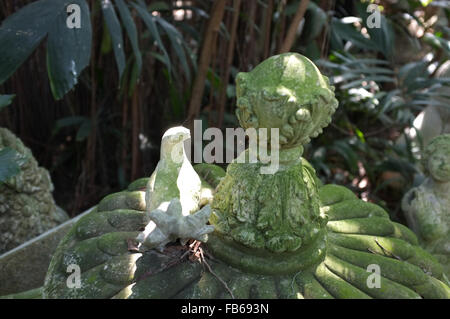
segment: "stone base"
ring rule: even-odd
[[[44,233],[1,255],[0,256],[0,296],[10,294],[17,293],[43,286],[46,273],[53,253],[60,241],[71,228],[78,219],[87,214],[93,209],[91,208],[83,213]]]

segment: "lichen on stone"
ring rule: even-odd
[[[171,128],[165,132],[162,138],[160,159],[148,182],[146,190],[146,218],[147,224],[142,232],[137,236],[137,241],[148,248],[157,248],[161,250],[169,243],[181,239],[183,243],[189,239],[206,240],[206,234],[210,233],[215,227],[206,225],[211,212],[209,205],[199,210],[201,201],[202,185],[200,178],[187,158],[184,142],[190,138],[190,131],[186,128],[180,126]]]
[[[406,193],[402,201],[402,208],[405,213],[409,226],[415,231],[427,249],[438,257],[446,269],[447,277],[450,277],[450,194],[449,190],[450,186],[450,133],[434,137],[424,151],[422,162],[425,172],[427,176],[421,185],[412,189]]]
[[[296,53],[284,53],[269,58],[261,63],[250,72],[246,73],[242,72],[237,75],[236,82],[237,106],[236,114],[243,128],[278,128],[280,132],[280,141],[281,147],[288,148],[309,143],[311,137],[316,137],[321,133],[323,128],[331,122],[331,117],[339,104],[334,95],[334,87],[330,86],[328,78],[322,75],[315,65],[308,58]]]
[[[304,144],[308,143],[311,137],[316,137],[331,121],[331,116],[337,108],[338,103],[334,96],[334,89],[311,61],[302,55],[294,53],[285,53],[267,59],[248,73],[239,73],[236,80],[237,88],[237,116],[243,128],[268,129],[279,129],[280,133],[279,157],[283,168],[274,174],[265,175],[258,173],[262,163],[235,160],[227,167],[227,174],[221,183],[213,202],[214,216],[212,220],[218,231],[231,237],[236,241],[246,246],[256,248],[265,248],[273,252],[295,251],[312,239],[326,223],[319,211],[317,178],[309,165],[304,166],[305,161],[301,159]],[[242,156],[247,156],[248,150]]]
[[[0,128],[0,149],[8,147],[14,150],[27,159],[21,167],[20,173],[10,178],[0,185],[0,253],[5,252],[38,235],[56,226],[64,221],[68,218],[66,214],[56,206],[52,196],[53,186],[48,171],[38,165],[31,152],[22,142],[22,141],[11,132],[5,128]]]
[[[151,219],[153,210],[148,208],[152,191],[144,198],[143,180],[132,183],[127,190],[104,197],[95,210],[81,219],[60,244],[51,262],[43,291],[44,298],[299,298],[450,298],[450,289],[445,282],[442,267],[434,257],[420,247],[416,235],[405,226],[391,221],[387,212],[377,205],[360,200],[346,187],[335,185],[320,185],[312,166],[302,157],[302,145],[318,134],[329,122],[337,104],[332,89],[311,61],[294,52],[273,57],[262,63],[249,73],[237,76],[238,118],[244,128],[279,128],[284,138],[280,139],[280,169],[272,174],[262,174],[259,169],[263,162],[237,161],[249,157],[248,149],[228,166],[225,176],[218,167],[204,165],[196,168],[201,180],[199,203],[211,201],[209,196],[202,196],[203,190],[212,192],[212,214],[209,220],[216,230],[209,234],[207,243],[186,245],[168,244],[162,251],[155,249],[141,251],[129,243],[142,231],[145,215]],[[166,222],[176,226],[181,219],[196,216],[181,213],[181,200],[167,216],[168,208],[155,213],[155,223],[166,229],[172,228]],[[68,275],[65,267],[73,261],[81,266],[81,289],[69,289],[65,283]],[[369,266],[379,265],[380,287],[374,288],[368,285]],[[177,188],[156,187],[156,182],[152,192],[161,192],[159,199],[171,194],[178,196]],[[210,227],[201,222],[184,237],[191,236]],[[176,168],[166,180],[175,184],[181,174]],[[150,178],[150,186],[156,179]]]

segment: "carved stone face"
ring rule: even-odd
[[[334,97],[333,87],[329,85],[328,80],[308,58],[296,53],[285,53],[267,59],[248,73],[239,73],[236,79],[237,93],[237,107],[236,114],[243,128],[265,128],[269,129],[276,128],[280,129],[280,140],[281,148],[289,148],[308,143],[311,137],[315,137],[322,132],[322,128],[330,124],[331,116],[339,104]]]
[[[428,169],[432,177],[436,180],[440,182],[450,182],[450,147],[444,148],[435,152],[431,154],[428,160]]]
[[[450,182],[450,134],[444,134],[434,138],[425,149],[424,160],[424,164],[427,170],[433,179],[439,182]]]

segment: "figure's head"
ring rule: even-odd
[[[436,137],[431,141],[425,149],[423,159],[423,163],[426,170],[431,176],[435,180],[441,182],[450,182],[450,134],[445,134]]]
[[[321,133],[323,128],[331,122],[331,117],[338,105],[338,101],[334,98],[334,87],[330,86],[327,77],[322,75],[315,65],[308,58],[296,53],[286,53],[273,56],[261,63],[250,72],[238,74],[236,79],[237,91],[237,107],[236,114],[243,128],[280,128],[280,143],[282,148],[288,148],[308,143],[311,137],[315,137]]]

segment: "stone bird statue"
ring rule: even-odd
[[[188,216],[198,210],[200,201],[201,191],[201,181],[187,157],[184,147],[184,142],[190,138],[190,131],[186,128],[180,126],[171,128],[165,132],[162,138],[161,147],[160,159],[147,185],[146,194],[146,222],[148,223],[144,231],[139,234],[137,240],[147,246],[154,246],[155,241],[161,240],[160,246],[164,246],[167,242],[166,237],[174,230],[165,226],[160,230],[161,226],[156,225],[152,216],[156,212],[159,214],[164,211],[169,211],[169,203],[177,198],[181,209],[179,217]],[[162,223],[163,221],[160,217],[158,220]],[[180,234],[179,238],[185,238]],[[175,221],[172,216],[171,221]],[[147,238],[153,233],[150,238]]]

